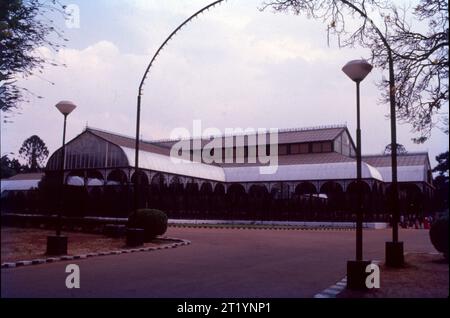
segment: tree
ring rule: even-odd
[[[41,138],[36,135],[33,135],[24,141],[19,151],[20,155],[27,160],[29,169],[30,172],[34,172],[38,171],[45,160],[49,156],[49,152],[44,142]]]
[[[45,1],[41,0],[7,0],[0,2],[0,80],[1,84],[0,91],[0,109],[3,111],[11,111],[17,108],[19,103],[26,101],[24,93],[35,95],[24,87],[19,87],[16,83],[19,76],[25,78],[37,72],[42,73],[45,65],[49,64],[54,66],[59,65],[56,61],[48,59],[41,54],[36,54],[36,50],[42,46],[46,46],[58,52],[61,45],[48,39],[52,36],[56,36],[57,40],[68,40],[63,38],[63,32],[53,26],[53,22],[48,15],[55,12],[59,13],[64,16],[67,16],[64,11],[65,7],[56,0]],[[34,95],[41,99],[43,97]]]
[[[446,153],[442,153],[437,156],[436,155],[436,160],[438,163],[438,164],[433,170],[433,172],[438,172],[440,176],[446,176],[448,179],[449,175],[449,151],[444,152]]]
[[[328,25],[327,32],[337,35],[341,47],[352,47],[356,45],[370,49],[372,63],[380,69],[389,71],[389,78],[379,81],[379,87],[382,91],[381,102],[394,102],[397,111],[396,115],[399,120],[410,123],[418,136],[414,138],[414,142],[425,142],[430,135],[431,130],[439,122],[445,124],[441,128],[448,133],[448,68],[448,3],[444,0],[422,0],[411,10],[397,7],[393,1],[385,0],[276,0],[265,3],[264,8],[271,7],[278,11],[292,11],[296,14],[304,14],[310,18],[321,19]],[[350,33],[347,26],[353,24],[353,18],[357,18],[361,21]],[[436,115],[438,118],[437,122],[433,119]]]
[[[407,154],[407,150],[406,149],[402,144],[397,144],[397,154]],[[392,150],[392,146],[393,145],[389,144],[385,147],[384,154],[386,155],[391,154]]]
[[[448,206],[449,186],[449,151],[437,155],[435,160],[439,163],[433,170],[433,172],[437,172],[439,174],[434,178],[433,182],[436,189],[435,192],[435,198],[436,206],[437,210],[441,210],[442,211],[448,209],[449,205]]]
[[[9,178],[19,173],[24,172],[25,169],[16,158],[11,160],[7,155],[5,155],[1,157],[1,171],[0,178],[3,179]]]

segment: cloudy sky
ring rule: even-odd
[[[259,11],[263,0],[230,0],[201,16],[175,36],[155,64],[145,86],[142,104],[142,138],[147,139],[167,138],[175,127],[185,127],[192,131],[192,121],[200,118],[204,127],[216,127],[220,129],[240,127],[290,128],[340,124],[346,124],[353,136],[356,126],[354,84],[340,70],[348,60],[369,57],[368,52],[360,49],[338,49],[336,38],[327,43],[326,26],[320,22],[289,14]],[[44,99],[31,98],[31,102],[22,106],[21,113],[12,117],[13,123],[4,124],[2,119],[1,153],[17,152],[23,140],[34,134],[40,135],[53,153],[61,144],[63,118],[54,106],[59,100],[71,100],[79,106],[68,118],[68,140],[82,132],[86,125],[132,136],[135,130],[136,99],[139,82],[152,55],[170,32],[185,19],[212,0],[78,0],[64,3],[76,4],[80,10],[80,28],[68,29],[62,19],[58,22],[69,40],[66,48],[57,53],[41,47],[40,53],[64,63],[68,67],[48,67],[40,77],[33,76],[20,83]],[[380,71],[374,70],[362,84],[362,123],[363,153],[380,153],[390,141],[388,106],[378,103],[380,95],[375,83],[383,77]],[[432,164],[436,155],[448,149],[448,137],[437,128],[429,141],[421,145],[413,145],[410,125],[399,125],[398,142],[406,146],[408,151],[429,151]]]

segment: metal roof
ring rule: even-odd
[[[121,135],[92,128],[88,128],[85,130],[116,145],[123,147],[135,149],[135,140],[134,138]],[[144,151],[156,153],[160,154],[169,155],[170,151],[168,148],[158,146],[149,142],[143,141],[141,140],[139,144],[140,149]]]
[[[398,166],[411,166],[426,165],[429,159],[427,152],[421,152],[417,153],[412,153],[400,154],[397,156],[397,160]],[[362,159],[366,162],[375,167],[391,167],[391,155],[389,154],[387,155],[364,155]]]
[[[423,165],[416,166],[398,166],[398,182],[428,182],[427,177],[427,171]],[[388,167],[377,167],[377,169],[383,177],[384,182],[392,182],[392,170],[390,166]]]
[[[340,134],[347,129],[345,125],[337,125],[333,126],[329,126],[305,128],[287,129],[282,129],[278,130],[278,144],[291,143],[303,143],[308,142],[331,141],[335,139]],[[88,127],[86,130],[98,136],[123,147],[131,148],[135,148],[135,139],[136,138],[117,134],[94,128]],[[163,140],[156,140],[140,141],[140,149],[163,154],[168,154],[169,149],[176,143],[180,141],[180,139],[173,140],[171,139],[167,139]],[[239,134],[232,136],[213,136],[216,138],[222,138],[222,144],[225,145],[226,140],[255,134]],[[185,140],[199,140],[202,146],[210,142],[210,138],[194,138]],[[244,145],[254,145],[246,137]]]
[[[227,182],[257,182],[280,181],[316,180],[329,180],[352,179],[356,179],[356,162],[337,162],[339,163],[316,164],[288,165],[279,165],[275,173],[271,174],[264,174],[260,173],[260,167],[255,166],[239,167],[232,167],[224,168]],[[374,179],[383,181],[381,174],[373,167],[363,162],[362,167],[362,177],[366,179]]]
[[[341,162],[306,164],[286,164],[278,166],[273,174],[267,174],[261,173],[262,166],[243,166],[221,167],[185,160],[181,160],[176,162],[167,156],[144,151],[140,151],[140,167],[145,169],[210,180],[222,182],[253,182],[291,180],[322,180],[345,179],[352,179],[356,178],[356,161],[345,162]],[[363,162],[363,178],[374,179],[383,181],[381,174],[373,167]],[[122,148],[128,159],[130,165],[134,166],[134,149],[123,147]]]
[[[314,153],[291,155],[278,155],[278,165],[291,165],[314,164],[323,164],[343,162],[354,162],[355,159],[336,152],[329,152],[325,153]],[[258,166],[261,164],[255,163],[223,163],[219,166],[226,167],[231,167],[254,166]]]
[[[340,125],[333,126],[314,127],[306,128],[282,129],[278,129],[278,144],[315,142],[324,141],[332,141],[347,129],[346,126]],[[215,138],[221,138],[222,145],[226,145],[228,140],[231,145],[235,139],[244,137],[245,136],[256,136],[255,132],[247,134],[243,133],[231,136],[227,135],[219,136],[211,136]],[[162,147],[169,148],[179,141],[181,139],[175,140],[165,139],[167,140],[162,140],[148,141],[151,143]],[[192,139],[184,139],[194,141],[192,140],[200,141],[200,144],[203,146],[210,142],[210,138],[194,138]],[[246,138],[242,140],[244,145],[252,146],[255,145],[254,138]],[[268,138],[266,142],[269,142]]]
[[[177,141],[156,141],[150,142],[140,141],[140,168],[155,171],[159,171],[178,175],[222,182],[249,182],[268,181],[352,179],[356,178],[356,165],[355,158],[343,155],[335,152],[323,153],[313,153],[293,155],[283,155],[278,157],[278,169],[272,174],[266,174],[260,173],[261,165],[248,163],[218,164],[213,165],[185,160],[176,162],[170,156],[170,149],[166,146]],[[347,129],[344,125],[335,127],[289,130],[281,131],[278,143],[289,142],[296,142],[332,140]],[[399,155],[399,181],[425,181],[428,167],[428,153],[412,153],[404,155]],[[390,182],[390,155],[372,155],[363,157],[363,177]],[[134,166],[135,152],[135,143],[134,138],[119,135],[97,129],[87,128],[86,131],[120,147],[125,155],[129,166]],[[401,167],[411,167],[406,169]],[[221,138],[229,138],[225,136]]]
[[[301,143],[308,142],[329,141],[333,140],[337,137],[347,128],[344,126],[341,127],[327,128],[316,128],[305,130],[291,131],[281,132],[279,135],[279,144],[288,143]]]
[[[177,162],[168,156],[146,151],[139,151],[139,164],[140,168],[185,176],[211,180],[225,182],[225,174],[222,168],[215,166],[187,160],[180,160]],[[129,161],[129,166],[134,166],[135,162],[135,149],[125,147],[121,147]]]

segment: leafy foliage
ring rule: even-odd
[[[432,225],[430,229],[430,239],[433,245],[439,252],[443,253],[448,260],[449,246],[449,220],[448,215],[443,217],[436,220]]]
[[[433,172],[438,172],[440,176],[447,176],[447,180],[448,179],[449,173],[449,151],[444,152],[446,153],[442,153],[437,156],[436,155],[436,160],[438,163],[438,164],[433,170]]]
[[[23,87],[17,86],[17,80],[19,76],[25,78],[37,72],[42,73],[45,65],[60,65],[55,61],[50,59],[38,53],[38,48],[45,46],[58,52],[62,45],[48,39],[52,36],[58,40],[68,41],[63,36],[63,31],[59,30],[53,26],[53,21],[48,16],[53,13],[59,13],[63,16],[67,16],[64,11],[65,7],[56,0],[47,1],[39,0],[8,0],[0,2],[0,80],[1,84],[0,91],[0,109],[3,111],[11,111],[17,108],[19,103],[27,101],[24,94],[34,94]],[[34,95],[41,99],[43,97]]]
[[[438,164],[432,171],[440,173],[434,178],[433,183],[436,189],[434,195],[436,207],[438,211],[448,210],[449,206],[448,202],[449,190],[449,151],[441,154],[435,157]]]
[[[167,228],[168,219],[166,214],[160,210],[150,209],[141,209],[134,212],[129,216],[128,223],[128,228],[141,228],[145,230],[145,240],[149,241],[155,238],[156,236],[164,234],[166,232]]]
[[[5,155],[1,157],[1,173],[0,175],[1,179],[6,179],[11,177],[19,173],[24,172],[26,171],[26,167],[22,166],[19,161],[15,158],[11,159],[6,155]]]

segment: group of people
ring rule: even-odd
[[[426,216],[426,217],[414,215],[403,215],[403,213],[400,217],[400,223],[399,223],[402,228],[409,229],[407,228],[416,229],[430,229],[431,224],[433,221],[433,217],[431,216]]]

